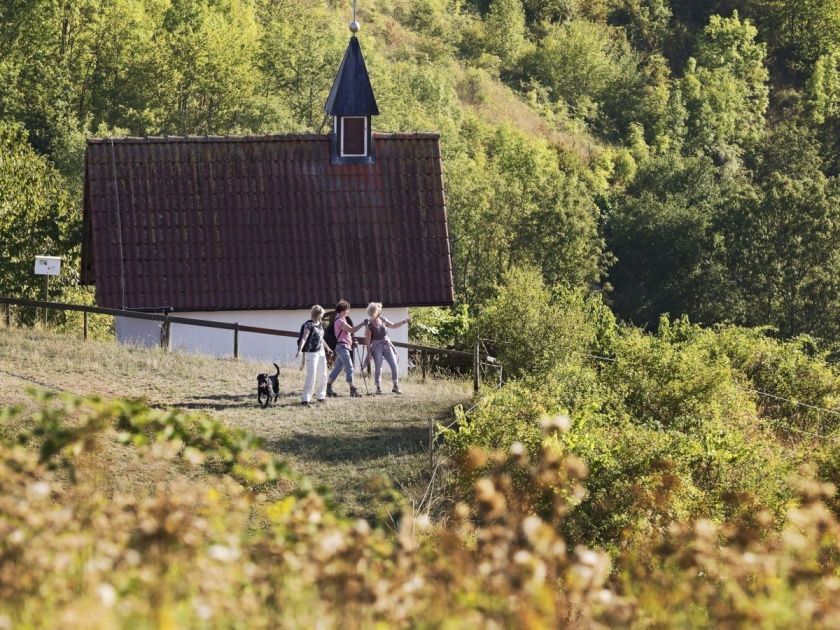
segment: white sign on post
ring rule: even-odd
[[[56,276],[60,274],[61,262],[61,257],[51,256],[36,256],[34,274],[39,275]]]
[[[53,256],[35,256],[35,266],[34,271],[35,275],[43,275],[45,279],[45,301],[49,301],[49,276],[59,276],[61,265],[61,257]],[[48,310],[45,305],[44,310],[44,326],[47,327],[48,319]]]

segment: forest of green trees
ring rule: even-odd
[[[474,314],[495,295],[504,274],[515,267],[537,268],[551,289],[598,291],[624,321],[655,327],[662,312],[705,324],[770,325],[786,338],[805,333],[832,345],[840,334],[840,76],[840,8],[834,0],[490,0],[376,0],[359,4],[363,45],[382,112],[374,124],[381,131],[432,130],[442,133],[457,299]],[[29,270],[34,252],[67,256],[66,298],[85,298],[75,284],[80,237],[80,203],[85,139],[89,136],[274,133],[324,130],[323,104],[348,36],[349,3],[288,0],[9,0],[0,7],[0,224],[0,284],[6,293],[32,297],[37,291]]]

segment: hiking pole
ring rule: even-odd
[[[367,372],[360,358],[360,366],[365,387],[366,393],[369,397],[370,394],[368,386]],[[358,353],[358,345],[357,348],[357,355]]]
[[[368,387],[367,379],[367,375],[359,355],[358,344],[354,348],[356,352],[356,357],[359,362],[364,384],[365,385],[366,395],[368,396],[370,395]]]

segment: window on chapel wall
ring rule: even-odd
[[[367,117],[341,117],[341,143],[340,152],[342,157],[354,157],[367,155],[367,144],[368,140],[367,127]]]

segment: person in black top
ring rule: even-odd
[[[303,352],[306,369],[306,375],[301,398],[301,404],[307,406],[311,404],[311,398],[317,381],[317,391],[316,398],[318,402],[322,402],[326,399],[327,387],[327,375],[326,354],[329,350],[323,339],[324,333],[321,321],[325,311],[320,305],[314,305],[311,310],[311,319],[304,323],[298,349],[295,359]]]

